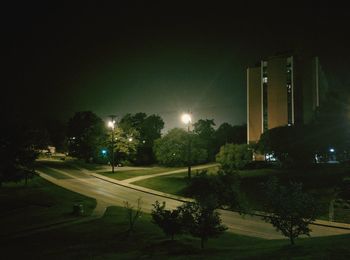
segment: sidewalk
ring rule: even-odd
[[[79,168],[81,171],[85,173],[98,179],[99,179],[118,185],[129,188],[139,191],[158,196],[172,199],[177,200],[183,202],[189,201],[193,201],[193,199],[191,199],[183,197],[165,193],[158,191],[139,186],[126,182],[117,180],[97,173],[92,172],[86,169],[80,168]],[[166,173],[169,174],[173,174],[171,173]]]
[[[178,173],[182,172],[187,171],[187,168],[183,168],[181,169],[175,170],[161,173],[145,175],[127,179],[123,180],[122,183],[128,184],[126,183],[131,183],[142,180],[150,178],[152,178],[160,176],[169,175]],[[198,166],[196,166],[192,167],[192,170],[198,170],[207,168],[212,167],[218,166],[220,164],[212,163],[214,164],[209,164]]]
[[[84,172],[96,178],[118,185],[130,188],[139,191],[159,196],[166,198],[172,199],[183,202],[187,202],[194,201],[193,199],[179,196],[161,192],[132,184],[128,182],[115,180],[115,179],[98,174],[85,169],[80,169]],[[337,222],[333,222],[324,220],[319,220],[317,219],[311,224],[316,225],[328,227],[350,230],[350,224]],[[159,176],[167,175],[175,173],[178,171],[184,171],[182,170],[178,170],[174,171],[151,175],[135,177],[130,179],[135,179],[141,177],[146,177],[143,179]],[[265,216],[266,213],[258,211],[254,211],[251,215],[260,216]]]

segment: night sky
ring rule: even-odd
[[[246,67],[253,65],[263,57],[282,51],[297,49],[306,50],[318,55],[332,87],[350,88],[349,19],[347,8],[322,5],[291,7],[292,3],[275,6],[261,5],[256,7],[252,2],[249,6],[225,5],[212,0],[212,5],[183,3],[173,0],[174,5],[153,2],[117,1],[114,5],[100,4],[74,4],[64,1],[45,3],[27,1],[27,3],[18,2],[2,6],[2,23],[5,46],[3,53],[4,75],[2,85],[2,113],[13,117],[40,118],[52,117],[67,120],[75,111],[90,110],[105,118],[112,113],[121,116],[127,113],[143,112],[159,114],[165,121],[167,129],[180,125],[179,116],[182,111],[191,110],[195,120],[202,118],[214,118],[217,125],[223,122],[239,124],[246,122]]]

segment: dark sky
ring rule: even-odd
[[[2,111],[8,114],[31,118],[52,117],[66,119],[76,111],[91,110],[104,118],[111,114],[123,115],[127,113],[143,112],[159,114],[165,120],[167,129],[180,125],[179,115],[190,108],[195,119],[212,117],[218,125],[224,121],[234,124],[246,123],[246,67],[252,65],[265,56],[290,49],[307,49],[318,55],[332,86],[341,87],[350,87],[349,72],[350,67],[349,38],[350,19],[346,8],[340,6],[320,5],[291,7],[283,1],[280,6],[226,5],[213,1],[211,5],[198,2],[193,4],[177,1],[152,2],[116,1],[114,5],[106,4],[95,4],[45,1],[51,3],[26,1],[3,5],[2,25],[5,43],[3,63],[5,67],[3,80]]]

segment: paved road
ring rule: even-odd
[[[152,204],[157,200],[166,202],[167,207],[174,208],[182,204],[180,201],[140,191],[108,182],[94,177],[78,169],[61,162],[48,161],[42,163],[43,167],[38,170],[42,177],[56,184],[68,189],[96,199],[99,205],[96,214],[103,214],[103,208],[114,205],[118,206],[122,206],[125,201],[136,204],[136,202],[140,197],[142,200],[142,209],[146,212],[150,212],[152,208]],[[242,217],[238,214],[233,212],[221,210],[220,212],[224,224],[234,233],[263,238],[268,239],[279,239],[284,237],[276,231],[270,224],[266,223],[256,216],[248,216]],[[321,236],[343,234],[350,233],[350,230],[346,230],[321,226],[312,225],[312,236]]]

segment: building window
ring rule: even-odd
[[[263,61],[262,64],[263,65],[262,70],[262,86],[263,104],[263,131],[264,133],[267,129],[268,131],[268,85],[267,66],[267,61]]]
[[[292,67],[290,59],[292,58],[288,58],[287,60],[286,69],[286,81],[287,99],[287,103],[288,121],[288,125],[290,125],[293,123],[292,114],[292,105],[293,107],[292,101],[293,103],[292,96]]]

